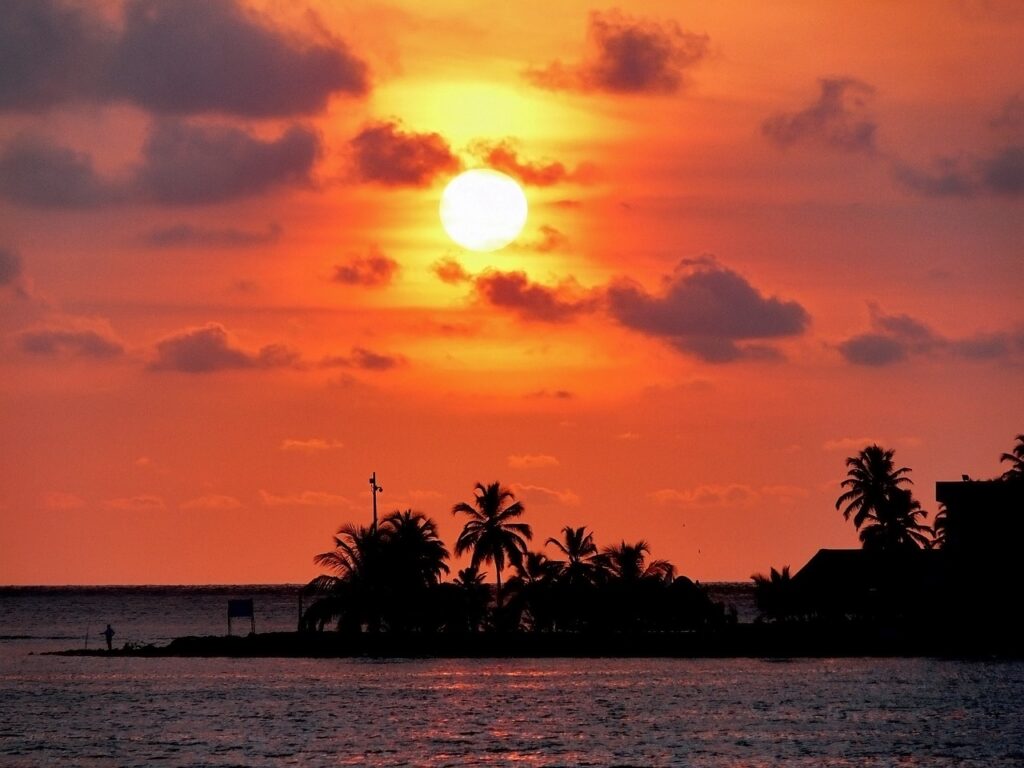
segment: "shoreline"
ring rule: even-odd
[[[117,649],[73,649],[45,652],[40,655],[163,658],[171,657],[266,658],[734,658],[923,657],[992,658],[1024,659],[1024,642],[1010,631],[954,633],[938,628],[900,628],[869,626],[740,625],[723,629],[654,633],[486,633],[464,634],[395,633],[357,634],[281,632],[233,636],[180,637],[163,646],[152,645]]]

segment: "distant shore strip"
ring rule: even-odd
[[[347,635],[334,633],[286,632],[230,636],[180,637],[164,646],[149,645],[113,650],[70,650],[51,652],[47,655],[113,657],[358,658],[697,658],[954,657],[1024,659],[1024,640],[1015,632],[951,632],[946,628],[913,629],[870,626],[739,625],[716,631],[587,634],[565,633],[470,633],[458,635],[419,633],[366,633]]]

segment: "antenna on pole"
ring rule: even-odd
[[[377,493],[382,492],[383,488],[377,485],[375,472],[373,472],[369,481],[371,487],[372,503],[373,517],[372,530],[375,535],[377,528],[378,516],[377,511],[377,501],[376,497]]]

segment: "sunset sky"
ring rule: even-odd
[[[6,0],[0,17],[0,584],[305,582],[341,522],[370,522],[369,473],[377,471],[382,511],[411,507],[433,516],[450,546],[461,526],[450,507],[472,498],[473,483],[501,480],[524,502],[538,548],[565,525],[590,525],[600,546],[643,539],[692,579],[743,580],[772,566],[800,566],[820,547],[857,547],[856,531],[834,508],[847,457],[874,440],[895,449],[898,464],[912,467],[917,497],[933,515],[935,480],[994,476],[1024,422],[1024,5],[1016,0],[928,0],[924,2],[632,2],[620,9],[586,2],[416,3]],[[522,183],[531,211],[520,238],[499,252],[475,253],[454,245],[438,222],[440,191],[461,169],[500,169]]]

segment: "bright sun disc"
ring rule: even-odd
[[[497,250],[507,245],[517,237],[526,222],[528,209],[526,197],[521,187],[512,177],[491,169],[472,169],[457,176],[445,187],[440,204],[440,217],[445,230],[452,240],[470,250],[482,252]]]

